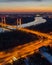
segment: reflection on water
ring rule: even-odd
[[[8,30],[0,27],[0,33],[3,32],[7,32]]]
[[[4,29],[0,28],[0,32],[3,32],[3,30]]]

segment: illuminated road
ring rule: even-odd
[[[32,54],[36,51],[39,50],[37,49],[43,46],[46,46],[52,43],[52,36],[51,36],[47,34],[36,31],[34,31],[22,28],[17,28],[17,30],[19,30],[23,31],[27,33],[36,34],[38,36],[40,36],[40,39],[36,41],[33,41],[23,45],[18,46],[14,48],[7,51],[4,51],[0,52],[0,65],[4,65],[9,62],[12,62],[15,56],[17,59],[21,57],[25,57]],[[10,25],[5,25],[4,23],[4,27],[8,26]],[[12,28],[15,28],[15,26],[12,26]],[[1,25],[1,24],[0,23],[0,25]],[[3,24],[2,23],[2,25],[3,25]],[[10,28],[9,27],[9,29],[10,29]],[[43,38],[44,37],[46,38]]]
[[[17,28],[17,26],[13,26],[6,24],[0,23],[0,27],[1,26],[5,28],[8,28],[8,30],[13,30],[14,29],[22,31],[33,34],[35,34],[42,37],[42,36],[46,38],[52,39],[52,34],[51,36],[47,34],[39,32],[40,31],[35,31],[23,28]]]
[[[50,44],[52,41],[48,39],[44,40],[45,41],[41,40],[34,42],[33,42],[20,46],[16,46],[18,47],[11,49],[13,50],[9,50],[6,54],[6,52],[0,52],[0,57],[1,55],[0,59],[2,60],[2,62],[0,61],[1,65],[2,65],[8,62],[12,62],[10,61],[14,58],[12,57],[16,57],[17,59],[21,57],[26,57],[28,55],[33,54],[36,50],[42,46],[46,46]]]
[[[29,33],[35,34],[39,36],[44,37],[50,39],[52,39],[52,34],[51,36],[48,34],[39,32],[34,30],[35,31],[23,28],[19,28],[19,30]]]

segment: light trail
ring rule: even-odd
[[[34,53],[39,47],[40,49],[40,47],[49,45],[52,41],[48,39],[44,40],[46,41],[40,40],[42,41],[36,41],[35,43],[33,42],[29,43],[25,46],[26,45],[22,45],[22,48],[18,49],[18,45],[17,47],[12,49],[12,50],[7,53],[5,53],[5,52],[1,54],[1,58],[2,58],[4,59],[1,59],[5,61],[1,62],[1,65],[6,64],[4,63],[11,62],[9,61],[13,59],[13,57],[16,57],[17,59],[21,57],[25,57]],[[25,51],[24,52],[24,50],[25,50]],[[2,55],[3,55],[3,56],[2,57]],[[33,52],[33,53],[32,53],[32,52]]]
[[[51,36],[48,34],[39,32],[34,30],[35,31],[23,28],[19,28],[19,30],[29,33],[35,34],[39,36],[44,37],[50,39],[52,39],[52,34]]]
[[[23,31],[27,33],[36,34],[38,37],[39,35],[41,39],[37,40],[38,41],[33,41],[29,43],[22,45],[17,46],[14,48],[7,51],[9,52],[5,51],[0,52],[0,59],[3,61],[0,61],[0,65],[4,65],[9,62],[12,62],[13,61],[13,57],[16,57],[18,59],[21,57],[25,57],[34,53],[35,51],[36,53],[36,49],[37,51],[40,47],[45,46],[46,46],[52,43],[52,36],[48,35],[50,34],[43,33],[36,31],[31,30],[23,28],[18,28],[15,26],[8,25],[4,24],[1,23],[0,25],[2,26],[3,25],[5,28],[9,26],[12,28],[16,28],[16,30],[18,30]],[[44,36],[45,38],[46,39],[43,38]],[[9,27],[9,29],[10,29],[10,28]]]
[[[38,31],[33,30],[35,31],[24,28],[18,28],[17,26],[13,26],[6,24],[0,23],[0,27],[1,26],[5,28],[8,28],[8,30],[16,29],[17,30],[23,31],[28,33],[35,34],[42,37],[42,36],[46,38],[52,39],[52,34],[51,36],[45,33],[42,33]]]

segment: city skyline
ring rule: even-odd
[[[0,12],[52,12],[52,0],[0,0]]]

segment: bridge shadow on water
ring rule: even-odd
[[[33,41],[38,40],[38,37],[39,36],[28,33],[20,31],[12,31],[8,32],[0,33],[0,51],[8,49],[15,47],[19,45],[22,45]]]

